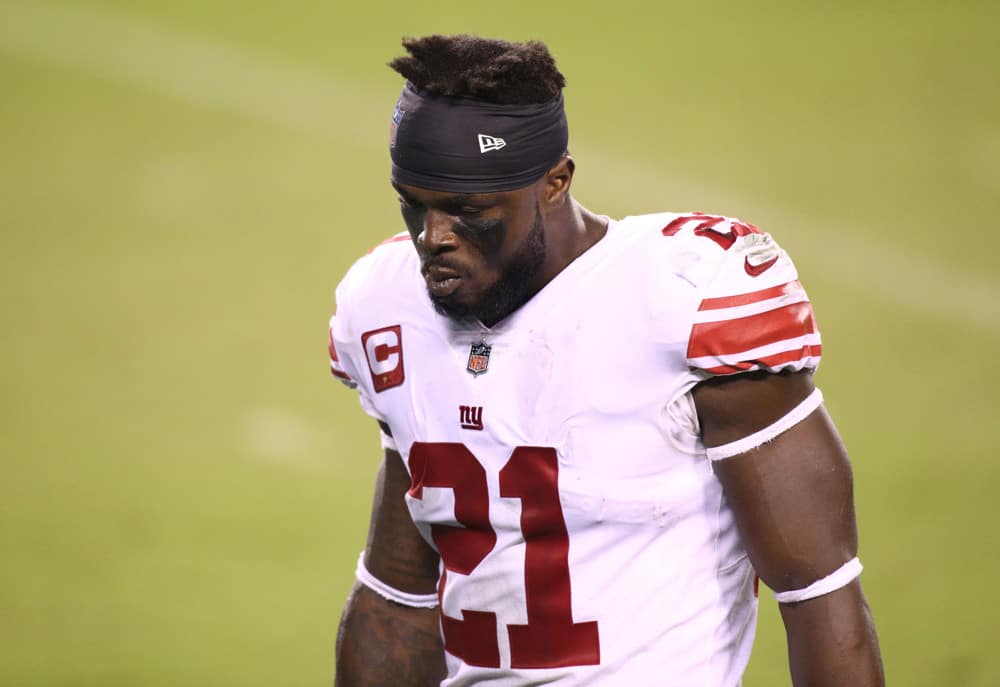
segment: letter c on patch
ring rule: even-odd
[[[374,389],[376,393],[401,385],[404,380],[403,351],[402,346],[401,325],[394,325],[363,333],[361,339],[370,371]]]

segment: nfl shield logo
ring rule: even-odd
[[[467,370],[475,376],[486,372],[488,368],[491,346],[482,341],[476,344],[472,344],[467,366]]]
[[[390,148],[394,147],[396,143],[397,133],[398,128],[405,114],[405,110],[402,110],[397,103],[393,113],[390,131]]]

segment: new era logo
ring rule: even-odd
[[[505,140],[501,138],[482,134],[478,134],[478,140],[481,153],[484,153],[501,149],[506,146]]]

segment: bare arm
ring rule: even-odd
[[[852,476],[847,454],[826,411],[821,406],[797,425],[760,447],[713,464],[732,508],[746,548],[761,579],[774,591],[798,590],[833,572],[857,554],[857,532],[854,509]],[[796,687],[877,687],[885,684],[874,623],[857,578],[846,586],[820,597],[780,606],[786,631],[792,680]],[[711,380],[696,387],[694,397],[706,446],[717,446],[734,441],[766,427],[792,409],[814,389],[811,377],[805,373],[788,375],[756,374]]]
[[[388,601],[365,586],[355,584],[341,618],[336,647],[336,670],[335,687],[385,687],[403,685],[426,687],[439,685],[446,673],[437,609],[413,608]],[[404,500],[410,481],[399,453],[387,449],[378,475],[366,550],[366,567],[376,578],[402,591],[419,594],[433,594],[438,577],[438,555],[421,537],[411,519]]]

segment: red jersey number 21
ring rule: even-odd
[[[549,668],[599,664],[600,658],[597,622],[572,622],[570,574],[568,564],[569,539],[558,494],[558,463],[555,448],[519,446],[499,473],[501,497],[522,499],[522,512],[520,524],[526,544],[524,580],[528,622],[524,625],[507,625],[512,668]],[[412,446],[408,461],[412,477],[411,498],[422,499],[424,487],[450,488],[454,491],[455,517],[464,527],[432,524],[432,537],[442,557],[444,570],[439,581],[439,596],[443,595],[449,572],[470,575],[494,548],[497,536],[489,519],[489,497],[485,468],[462,443],[416,443]],[[469,664],[484,667],[500,667],[496,613],[463,608],[461,620],[441,613],[445,650]]]

